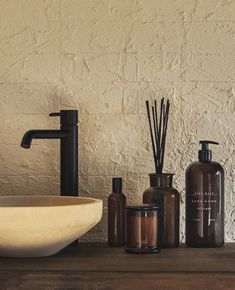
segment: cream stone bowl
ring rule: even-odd
[[[92,228],[101,220],[102,214],[102,200],[92,198],[78,197],[52,196],[0,196],[0,256],[11,257],[40,257],[53,255],[80,237]]]

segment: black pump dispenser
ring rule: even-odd
[[[219,145],[219,143],[214,141],[204,140],[199,141],[200,144],[202,144],[202,149],[198,151],[198,157],[200,162],[210,162],[212,158],[212,152],[209,148],[209,144],[212,144]]]

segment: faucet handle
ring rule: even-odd
[[[62,110],[59,112],[54,112],[49,114],[49,116],[53,117],[56,116],[60,116],[60,124],[63,125],[77,125],[78,121],[78,111],[76,110]]]
[[[48,115],[52,117],[57,116],[61,116],[61,112],[52,112],[54,113],[51,113]]]

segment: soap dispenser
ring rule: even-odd
[[[186,171],[186,242],[187,246],[196,247],[221,247],[224,243],[224,172],[223,168],[219,163],[212,161],[212,152],[209,148],[209,144],[219,145],[219,143],[213,141],[203,140],[199,142],[202,146],[202,147],[198,154],[199,161],[193,163],[189,165]]]

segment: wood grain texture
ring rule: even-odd
[[[55,256],[44,258],[14,259],[16,258],[0,258],[0,289],[123,289],[178,289],[182,290],[187,289],[209,289],[214,290],[235,289],[235,244],[228,244],[222,248],[200,249],[187,248],[183,247],[176,249],[164,249],[159,254],[151,255],[135,255],[125,254],[123,248],[110,248],[105,244],[99,244],[94,243],[88,244],[72,245]]]
[[[178,290],[190,289],[211,290],[234,290],[235,279],[233,274],[208,274],[168,273],[161,273],[157,274],[149,273],[140,273],[137,275],[133,272],[129,273],[107,272],[79,272],[73,271],[69,273],[58,271],[54,272],[52,271],[44,273],[45,272],[22,271],[21,273],[17,272],[17,273],[2,272],[3,279],[1,281],[1,289],[40,289],[44,290],[65,289],[77,289],[81,290],[94,289],[116,289],[125,290],[130,289],[139,290],[157,289]]]

